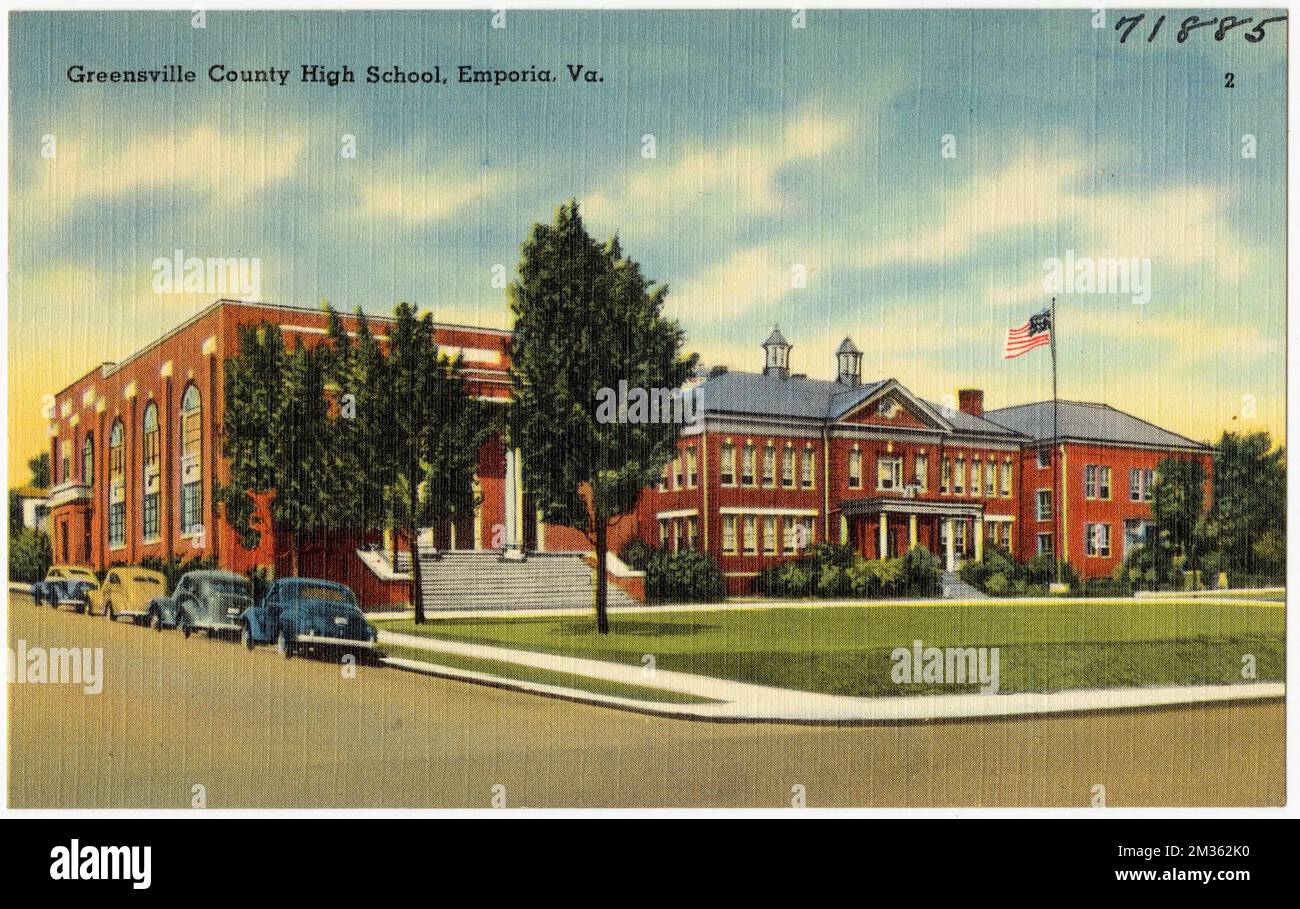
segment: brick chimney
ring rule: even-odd
[[[958,396],[959,411],[977,417],[982,417],[984,412],[983,403],[984,393],[982,389],[958,389]]]

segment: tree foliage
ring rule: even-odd
[[[634,508],[643,489],[652,483],[675,450],[679,426],[672,422],[606,422],[597,418],[598,392],[626,382],[629,389],[679,389],[694,369],[695,356],[682,356],[683,331],[677,322],[662,315],[668,289],[645,278],[638,263],[625,256],[616,236],[603,244],[588,235],[575,200],[561,207],[552,224],[535,224],[522,247],[517,279],[508,290],[515,320],[511,362],[514,402],[510,422],[511,442],[529,453],[523,482],[546,521],[582,530],[594,544],[598,567],[605,564],[609,523]],[[598,628],[607,632],[605,571],[597,570],[596,605]]]

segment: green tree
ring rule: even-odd
[[[508,288],[515,321],[511,365],[514,400],[510,418],[511,442],[529,452],[530,469],[524,472],[525,489],[535,499],[546,521],[581,530],[593,544],[597,566],[595,604],[598,631],[608,634],[606,557],[610,522],[633,509],[643,489],[653,483],[675,449],[679,426],[670,420],[652,422],[608,421],[597,416],[603,390],[618,389],[620,381],[643,390],[680,388],[694,369],[695,356],[682,357],[683,332],[677,322],[661,315],[668,287],[648,282],[637,263],[624,255],[617,237],[600,244],[587,233],[575,200],[560,208],[552,225],[535,224],[521,251],[517,280]]]
[[[37,529],[22,527],[15,533],[11,533],[9,543],[9,579],[13,581],[34,582],[42,579],[52,564],[53,557],[51,541],[49,535]]]
[[[1202,519],[1205,505],[1205,472],[1200,460],[1167,457],[1158,464],[1152,495],[1152,513],[1159,545],[1167,546],[1172,556],[1181,557],[1181,564],[1190,567],[1195,565]]]
[[[27,464],[32,475],[32,485],[42,489],[50,486],[52,481],[51,463],[49,452],[43,452],[28,460]]]
[[[262,529],[257,526],[253,495],[275,492],[282,449],[279,432],[283,398],[285,350],[280,329],[272,323],[264,322],[258,325],[241,326],[239,330],[239,354],[226,360],[225,367],[223,452],[229,463],[229,481],[220,491],[228,521],[237,532],[244,547],[253,548],[259,544]]]
[[[472,512],[476,504],[473,484],[478,448],[488,428],[478,405],[471,401],[464,386],[459,358],[451,361],[438,347],[431,313],[418,318],[410,304],[399,303],[390,335],[390,347],[383,378],[389,401],[383,412],[388,423],[381,435],[386,441],[392,470],[387,509],[395,531],[400,531],[411,545],[413,558],[413,605],[417,624],[425,621],[418,541],[420,530]]]
[[[1286,508],[1286,453],[1283,447],[1275,447],[1269,432],[1242,434],[1225,432],[1216,447],[1213,470],[1213,502],[1205,522],[1204,545],[1219,554],[1219,569],[1231,572],[1282,577],[1285,573]]]
[[[299,338],[285,365],[280,417],[276,430],[279,440],[279,456],[271,511],[277,527],[289,530],[291,575],[298,576],[302,539],[314,533],[339,528],[346,520],[346,503],[339,503],[332,494],[338,483],[333,422],[330,418],[325,393],[321,350],[306,348]]]

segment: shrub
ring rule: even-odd
[[[630,540],[619,553],[620,558],[631,568],[645,573],[645,592],[647,602],[718,602],[726,598],[725,578],[720,568],[708,555],[698,551],[685,551],[675,554],[638,540]]]
[[[932,596],[941,593],[942,585],[943,568],[938,558],[923,547],[917,546],[912,548],[903,556],[902,563],[904,578],[904,593],[910,596]]]
[[[1001,572],[994,572],[985,579],[984,592],[996,596],[1002,596],[1010,592],[1012,586],[1006,574]]]
[[[24,582],[35,582],[43,579],[53,561],[51,541],[49,535],[40,530],[24,527],[11,536],[9,552],[9,580]]]

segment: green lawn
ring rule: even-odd
[[[592,678],[571,673],[549,670],[454,654],[433,652],[416,648],[384,645],[383,652],[387,655],[421,662],[494,675],[513,680],[574,689],[591,693],[653,703],[676,704],[700,704],[717,702],[689,694]]]
[[[970,689],[936,685],[897,686],[890,679],[891,651],[919,639],[928,647],[1000,647],[1001,692],[1241,682],[1242,655],[1255,656],[1259,680],[1280,681],[1284,678],[1284,608],[1143,600],[1109,604],[1073,603],[1067,599],[1041,603],[1018,603],[711,610],[695,612],[654,612],[612,615],[610,636],[596,635],[591,617],[437,620],[418,627],[410,619],[379,622],[387,630],[599,659],[639,666],[645,653],[654,655],[657,667],[779,687],[858,696],[894,695]]]

